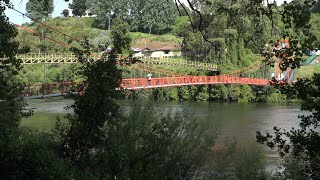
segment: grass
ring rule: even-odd
[[[131,32],[130,35],[133,41],[140,39],[148,39],[152,41],[169,42],[173,41],[174,42],[180,42],[181,40],[181,38],[179,38],[176,36],[169,34],[161,35],[157,35],[149,34],[138,32]]]
[[[306,66],[302,66],[298,69],[296,71],[294,77],[294,79],[301,78],[310,78],[312,77],[314,73],[320,73],[320,65],[310,65]]]
[[[50,19],[45,22],[48,25],[56,29],[80,40],[84,37],[84,36],[88,38],[91,43],[96,46],[99,44],[104,44],[111,41],[110,37],[110,33],[108,30],[96,28],[94,26],[94,18],[86,18],[70,17],[64,18],[58,17],[56,18]],[[148,44],[152,43],[158,46],[164,46],[174,44],[178,44],[178,42],[181,42],[181,38],[179,38],[171,34],[160,35],[156,35],[137,32],[129,32],[132,39],[132,47],[144,45],[147,40]],[[15,39],[23,44],[28,44],[32,46],[31,49],[32,52],[38,52],[39,41],[38,37],[32,35],[32,34],[21,29],[19,29],[19,36]],[[58,33],[51,29],[47,28],[47,36],[58,41],[67,43],[65,42],[70,41],[72,46],[78,46],[78,43],[68,37]],[[47,39],[46,43],[50,48],[46,49],[49,51],[59,51],[57,52],[65,51],[65,49],[61,49],[60,45]],[[27,27],[36,31],[37,24],[23,24]],[[52,47],[57,46],[55,49]]]

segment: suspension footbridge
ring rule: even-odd
[[[196,76],[188,74],[182,74],[161,68],[158,66],[166,67],[170,66],[192,68],[198,70],[203,70],[217,72],[220,70],[217,64],[187,60],[179,57],[169,58],[141,58],[134,60],[136,61],[134,65],[127,65],[122,61],[127,59],[118,58],[119,65],[125,65],[127,66],[121,66],[133,71],[141,71],[141,77],[132,76],[123,78],[117,90],[134,90],[156,88],[203,85],[228,84],[237,84],[259,86],[264,86],[268,85],[270,77],[270,69],[263,62],[261,57],[256,61],[249,65],[223,75],[205,76]],[[61,95],[73,93],[81,93],[85,92],[85,86],[83,83],[67,82],[55,82],[57,83],[31,84],[27,84],[25,87],[24,95],[29,97],[34,96],[38,96]],[[39,64],[55,64],[60,63],[64,64],[77,63],[79,62],[80,57],[71,53],[31,53],[18,55],[15,57],[21,60],[21,63],[26,65]],[[67,48],[73,48],[67,43],[61,42],[51,37],[44,36],[33,30],[21,25],[15,25],[23,30],[58,44]],[[56,28],[34,20],[34,22],[38,23],[54,32],[56,32],[63,36],[81,43],[81,40],[62,32]],[[101,54],[93,54],[90,58],[91,62],[99,61]],[[154,74],[158,74],[158,76],[153,76],[151,80],[146,78],[145,72],[151,72]],[[7,59],[4,58],[0,59],[0,63],[6,64]]]

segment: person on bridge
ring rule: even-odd
[[[147,75],[148,85],[152,85],[151,84],[152,75],[150,71]]]

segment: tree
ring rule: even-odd
[[[108,152],[109,137],[108,132],[119,116],[119,107],[115,102],[115,98],[118,93],[115,89],[119,87],[121,79],[121,73],[116,66],[116,56],[114,50],[109,54],[104,54],[101,61],[90,62],[90,46],[88,41],[85,37],[82,45],[85,49],[73,49],[75,53],[79,54],[80,62],[84,62],[84,66],[81,72],[86,79],[85,82],[86,87],[83,96],[76,96],[74,105],[70,107],[74,110],[74,114],[69,114],[65,117],[68,119],[70,126],[66,127],[62,124],[58,123],[56,131],[60,145],[60,155],[82,171],[97,172],[100,176],[104,177],[108,175],[103,168],[99,167],[101,160]],[[117,47],[118,43],[114,43],[115,49],[119,50],[125,44],[120,44],[121,47]]]
[[[123,50],[129,50],[132,41],[129,35],[129,27],[127,23],[118,18],[113,21],[113,26],[111,30],[111,34],[114,48],[114,52],[118,54],[121,54]]]
[[[14,78],[17,74],[20,67],[20,62],[15,56],[19,44],[12,39],[17,35],[17,31],[14,25],[9,23],[8,18],[4,15],[5,6],[10,2],[6,1],[0,1],[0,33],[1,37],[0,50],[0,58],[2,61],[0,64],[0,129],[5,128],[3,129],[12,128],[17,128],[20,120],[23,117],[28,114],[21,112],[25,104],[20,96],[23,86]]]
[[[258,130],[257,134],[257,138],[258,142],[262,143],[266,143],[270,148],[277,148],[281,156],[286,156],[291,155],[302,164],[303,171],[302,171],[305,178],[310,179],[316,178],[320,176],[320,155],[319,148],[320,134],[318,130],[319,129],[320,113],[320,103],[319,99],[320,95],[320,74],[315,74],[311,80],[307,79],[300,79],[293,85],[287,88],[292,89],[298,94],[298,98],[302,100],[301,110],[306,110],[312,113],[309,115],[299,115],[300,121],[299,128],[292,128],[291,130],[287,130],[275,127],[274,128],[274,135],[267,133],[266,135],[262,135]],[[289,173],[292,169],[288,169]]]
[[[125,21],[130,24],[132,30],[148,32],[161,33],[161,31],[169,29],[173,23],[177,14],[178,13],[174,10],[175,6],[173,0],[135,0],[122,0],[114,1],[108,0],[104,1],[94,0],[88,0],[88,6],[90,10],[93,14],[97,15],[97,19],[102,27],[107,28],[110,24],[113,19],[119,18]]]
[[[144,0],[142,1],[137,1],[133,3],[132,14],[133,17],[132,22],[132,29],[146,32],[151,33],[160,33],[165,30],[170,28],[174,21],[177,15],[177,13],[175,10],[175,6],[173,1],[172,0],[166,1],[168,0]]]
[[[69,10],[68,9],[64,9],[62,12],[62,13],[64,17],[68,17],[69,15]]]
[[[72,9],[72,13],[74,16],[78,16],[80,17],[86,15],[86,11],[88,8],[86,4],[87,0],[73,0],[72,3],[69,3],[69,8]]]
[[[96,19],[98,20],[100,26],[104,28],[108,28],[110,31],[111,25],[111,20],[117,17],[123,20],[127,20],[130,16],[129,11],[130,13],[130,6],[132,2],[132,0],[119,0],[115,1],[113,0],[103,0],[105,1],[97,0],[87,0],[87,4],[89,9],[91,13],[97,15]]]
[[[60,160],[52,145],[48,139],[48,135],[33,133],[29,131],[19,127],[19,123],[22,118],[29,116],[32,112],[22,112],[26,104],[21,96],[23,92],[23,84],[19,83],[16,77],[20,68],[20,62],[15,56],[19,44],[12,39],[17,35],[17,31],[13,24],[9,23],[8,18],[4,15],[5,6],[8,6],[9,1],[4,0],[0,0],[0,34],[1,38],[0,47],[0,57],[1,61],[0,72],[0,161],[1,175],[3,179],[40,178],[49,179],[53,176],[58,178],[66,175],[64,168],[66,168],[62,158]]]
[[[48,18],[51,13],[53,12],[54,8],[53,4],[53,0],[45,0],[41,1],[37,0],[29,0],[26,4],[26,10],[28,15],[32,18],[36,20],[43,20],[44,18]]]
[[[320,1],[318,0],[317,0],[316,4],[312,7],[311,11],[314,13],[320,13]]]

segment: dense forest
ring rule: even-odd
[[[22,67],[15,54],[22,50],[31,51],[64,52],[64,49],[55,48],[45,41],[46,36],[55,37],[54,33],[34,23],[40,20],[49,24],[65,21],[48,18],[53,8],[53,0],[29,0],[27,4],[27,12],[34,22],[27,25],[40,33],[40,38],[29,35],[21,35],[13,24],[10,24],[4,13],[6,8],[10,7],[9,0],[0,0],[0,58],[5,59],[0,65],[0,163],[2,178],[7,179],[232,179],[317,179],[319,175],[319,134],[316,129],[319,125],[319,87],[320,78],[318,73],[310,79],[299,79],[296,83],[278,87],[269,87],[265,90],[247,86],[208,86],[161,89],[151,92],[146,91],[134,93],[128,92],[121,94],[116,90],[124,74],[117,66],[117,55],[127,53],[132,38],[128,31],[135,31],[160,34],[171,33],[180,38],[183,52],[200,55],[204,61],[218,63],[223,73],[249,65],[257,54],[261,53],[267,43],[273,43],[282,38],[290,37],[290,48],[275,55],[282,59],[283,67],[299,65],[304,52],[317,47],[317,28],[310,26],[318,20],[317,14],[318,2],[310,0],[295,0],[283,6],[272,4],[263,5],[262,0],[232,0],[228,1],[212,0],[203,1],[187,0],[189,8],[182,6],[179,0],[175,1],[154,0],[126,1],[72,0],[70,7],[75,15],[83,16],[88,9],[95,16],[89,28],[102,28],[113,48],[109,53],[103,53],[101,58],[108,61],[87,62],[93,52],[90,44],[95,36],[86,38],[78,44],[63,36],[69,44],[76,44],[71,50],[79,56],[80,65],[45,65]],[[275,134],[265,134],[257,132],[257,141],[277,150],[285,160],[283,164],[284,169],[275,174],[266,171],[265,163],[260,152],[253,149],[242,149],[234,141],[225,142],[226,146],[220,147],[216,145],[218,130],[207,126],[199,126],[202,122],[195,118],[191,110],[186,107],[176,113],[162,114],[150,103],[133,105],[130,111],[125,112],[117,103],[116,98],[120,96],[137,97],[142,98],[149,95],[159,99],[186,100],[190,99],[201,100],[229,100],[247,102],[257,98],[266,98],[282,99],[286,96],[301,98],[303,110],[309,110],[313,114],[300,117],[301,122],[298,128],[287,131],[274,127]],[[59,117],[52,133],[40,132],[20,126],[21,119],[33,115],[20,95],[25,84],[31,81],[45,82],[82,79],[86,87],[85,94],[74,96],[74,104],[69,107],[73,112],[64,117],[65,122]],[[73,33],[78,38],[83,35],[87,36],[84,26],[78,34],[73,26],[56,26],[65,32]],[[82,19],[71,18],[81,25]],[[271,54],[265,53],[266,59],[270,58]]]

